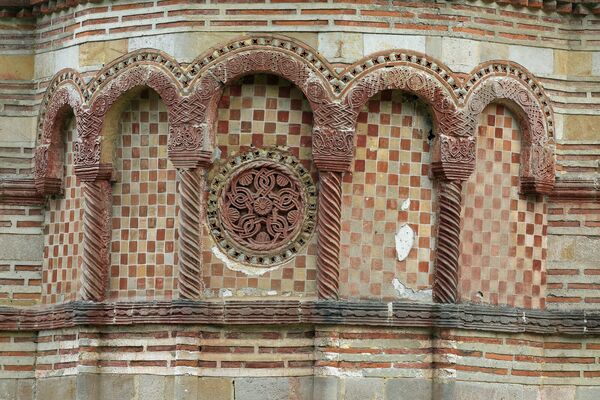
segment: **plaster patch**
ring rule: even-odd
[[[392,279],[392,284],[397,293],[398,297],[402,299],[417,301],[430,302],[432,301],[432,289],[414,290],[405,286],[405,285],[396,278]]]
[[[247,275],[252,276],[259,276],[263,275],[268,272],[278,269],[280,265],[269,267],[262,268],[249,266],[244,264],[239,263],[232,260],[219,249],[218,246],[213,246],[211,249],[212,253],[229,269],[237,272],[241,272]]]
[[[411,203],[411,202],[410,198],[408,198],[402,203],[401,208],[402,211],[406,211],[409,210]]]
[[[314,372],[318,376],[326,376],[349,377],[363,377],[363,374],[361,370],[349,370],[341,369],[334,367],[321,367]]]
[[[395,241],[398,261],[402,261],[407,258],[413,246],[415,238],[414,232],[410,226],[405,223],[399,229],[395,237]]]

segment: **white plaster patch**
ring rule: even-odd
[[[394,49],[403,49],[412,50],[424,53],[426,52],[426,36],[410,35],[378,34],[363,34],[364,50],[364,55],[368,55],[378,51]]]
[[[409,210],[411,204],[411,200],[408,198],[402,203],[401,208],[402,211],[406,211]]]
[[[349,370],[341,369],[334,367],[321,367],[315,370],[315,374],[319,376],[327,376],[348,377],[363,377],[363,374],[361,370]]]
[[[401,282],[396,278],[392,279],[392,284],[399,298],[409,300],[417,301],[432,302],[432,289],[425,289],[416,291],[407,287]]]
[[[509,59],[522,65],[534,74],[552,74],[554,70],[554,53],[552,49],[527,46],[511,45],[509,47]]]
[[[414,244],[415,236],[414,232],[411,227],[407,224],[403,224],[400,228],[395,236],[395,241],[398,261],[402,261],[407,258]]]
[[[221,261],[224,263],[227,268],[234,271],[243,273],[250,276],[259,276],[263,275],[268,272],[272,271],[280,267],[280,265],[262,268],[249,266],[241,263],[236,262],[232,260],[220,250],[216,245],[211,248],[212,253]]]

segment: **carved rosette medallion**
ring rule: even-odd
[[[220,250],[235,262],[262,267],[269,267],[280,264],[294,257],[308,242],[314,230],[316,221],[316,188],[308,171],[291,155],[275,149],[252,151],[233,157],[217,170],[211,184],[207,210],[208,224],[212,235]]]

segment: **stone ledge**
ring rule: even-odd
[[[371,302],[292,300],[195,301],[175,300],[173,301],[97,303],[77,301],[55,306],[26,309],[11,307],[0,307],[0,330],[34,331],[44,329],[53,329],[87,325],[103,326],[108,325],[165,324],[256,325],[288,324],[353,325],[396,327],[452,328],[494,332],[580,335],[600,335],[600,313],[591,313],[578,310],[562,311],[534,310],[467,304],[433,304],[398,302]]]

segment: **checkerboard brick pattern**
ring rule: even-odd
[[[257,75],[244,78],[237,83],[226,87],[219,103],[216,142],[223,160],[233,154],[247,151],[253,147],[262,148],[279,146],[286,147],[316,178],[316,172],[312,162],[311,142],[312,122],[312,113],[308,102],[300,91],[289,82],[276,76]],[[233,294],[245,294],[262,295],[272,291],[283,294],[314,296],[316,285],[316,235],[312,236],[311,240],[301,253],[291,260],[271,271],[259,276],[250,276],[227,267],[213,254],[212,249],[215,244],[204,223],[203,244],[203,259],[204,279],[207,295],[217,295],[221,289],[231,290]]]
[[[176,170],[167,158],[167,148],[168,128],[166,108],[156,93],[149,90],[141,93],[140,97],[132,101],[121,117],[121,135],[117,140],[115,166],[117,173],[117,180],[113,186],[112,233],[109,299],[169,299],[176,296],[178,252],[177,243],[177,187]]]
[[[521,136],[515,117],[503,106],[494,104],[487,107],[481,115],[478,133],[476,170],[464,187],[462,220],[460,269],[460,291],[462,300],[531,308],[544,308],[545,261],[546,257],[547,205],[540,197],[519,195],[519,180]]]
[[[395,277],[407,287],[417,290],[431,286],[432,278],[436,200],[434,184],[429,177],[430,155],[430,142],[428,138],[431,128],[431,121],[424,105],[398,91],[386,91],[372,98],[359,115],[356,136],[356,154],[352,173],[345,174],[343,184],[340,287],[340,295],[345,298],[362,298],[391,299],[396,296],[392,281]],[[415,243],[406,260],[398,261],[395,245],[395,235],[403,224],[408,224],[416,234]],[[402,211],[402,203],[410,198],[410,208]]]
[[[42,304],[48,304],[61,303],[76,300],[79,284],[78,272],[81,268],[83,249],[83,196],[82,185],[74,174],[73,159],[73,142],[76,136],[73,120],[64,133],[64,176],[63,183],[64,195],[49,198],[45,215],[43,270],[42,277]]]

